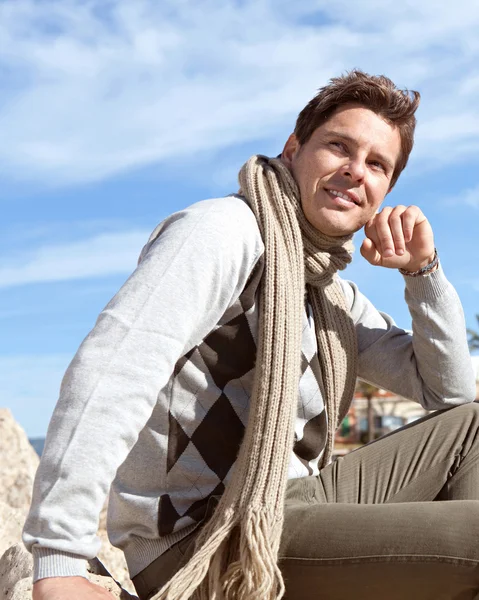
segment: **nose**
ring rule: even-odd
[[[343,166],[342,171],[343,175],[349,178],[355,182],[363,182],[365,175],[365,165],[364,161],[360,157],[353,159],[352,157],[347,164]]]

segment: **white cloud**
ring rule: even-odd
[[[5,167],[2,179],[39,181],[52,185],[98,180],[129,169],[270,136],[286,123],[292,125],[299,108],[331,76],[356,65],[372,72],[386,72],[401,85],[420,88],[425,98],[417,157],[423,159],[432,153],[450,162],[479,146],[479,114],[472,77],[477,77],[479,5],[475,0],[464,0],[461,6],[429,0],[420,3],[371,0],[311,1],[299,3],[253,0],[197,3],[193,0],[138,0],[131,3],[70,0],[4,0],[0,7],[0,84],[7,93],[0,105],[0,137],[9,143],[0,145],[0,160]]]
[[[460,193],[453,197],[446,198],[443,202],[444,205],[449,206],[453,206],[464,205],[469,206],[473,208],[479,209],[479,183],[477,186],[461,191]]]
[[[479,209],[479,184],[477,186],[466,191],[463,196],[462,200],[465,204]]]
[[[8,407],[30,437],[35,437],[44,435],[58,397],[61,381],[64,373],[72,356],[65,354],[53,354],[51,355],[28,355],[0,356],[0,407]]]
[[[7,262],[3,260],[3,264],[0,268],[0,288],[5,288],[28,284],[100,277],[117,274],[130,272],[135,268],[140,250],[147,240],[150,232],[135,230],[125,232],[100,234],[90,238],[65,244],[40,246],[31,252],[19,255]]]
[[[467,95],[477,94],[479,90],[479,75],[477,72],[472,74],[463,82],[462,86],[458,90],[460,94]]]

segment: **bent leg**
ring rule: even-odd
[[[280,565],[286,584],[286,600],[344,600],[351,597],[357,600],[473,600],[479,590],[479,501],[427,502],[374,505],[332,504],[316,504],[314,497],[314,488],[309,480],[297,480],[295,489],[289,489],[290,499],[286,504],[285,523],[280,553]],[[306,501],[309,494],[310,504]]]
[[[326,502],[378,504],[388,502],[412,502],[436,500],[479,500],[479,404],[474,403],[431,414],[347,455],[322,470],[318,478],[317,502]]]
[[[282,570],[286,581],[287,595],[291,600],[356,599],[473,600],[479,591],[479,407],[476,403],[433,414],[363,447],[323,469],[319,476],[292,481],[288,485],[285,509],[285,522],[280,553]],[[439,502],[434,500],[455,500],[450,502]]]

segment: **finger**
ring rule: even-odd
[[[389,226],[393,240],[394,246],[395,254],[401,256],[405,253],[405,238],[403,230],[403,223],[402,216],[406,210],[406,207],[399,205],[394,208],[391,213],[389,219]]]
[[[404,237],[406,244],[412,240],[413,235],[415,226],[420,222],[425,219],[424,215],[418,207],[414,206],[411,206],[406,209],[402,215],[402,225]]]
[[[385,207],[380,213],[375,216],[374,222],[376,233],[376,238],[374,241],[378,251],[379,251],[383,258],[391,258],[395,253],[395,247],[389,221],[392,210],[390,207]]]
[[[376,215],[365,224],[364,229],[365,236],[371,239],[375,234],[376,229],[375,228],[375,219]]]
[[[372,242],[376,251],[380,248],[380,242],[378,237],[376,228],[375,219],[377,215],[371,219],[365,226],[364,231],[366,238]]]
[[[381,256],[376,247],[374,243],[371,239],[366,237],[363,242],[360,248],[360,252],[363,257],[371,264],[376,266],[381,264]]]

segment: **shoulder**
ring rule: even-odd
[[[255,215],[244,198],[238,195],[231,195],[226,197],[204,200],[193,204],[182,212],[184,217],[203,222],[203,226],[207,227],[213,230],[224,231],[237,237],[245,236],[253,239],[261,236]]]
[[[233,216],[250,225],[256,224],[256,219],[252,210],[244,197],[236,194],[232,194],[227,196],[216,198],[206,199],[195,203],[186,208],[183,212],[198,215],[208,215],[213,218],[217,217],[222,218]]]
[[[364,328],[381,330],[389,328],[396,325],[393,318],[387,314],[377,309],[369,299],[359,290],[357,285],[353,281],[339,279],[346,299],[346,303],[350,311],[351,316],[355,325],[361,324]]]
[[[141,259],[160,241],[166,243],[195,245],[203,250],[208,247],[219,253],[223,252],[227,254],[236,253],[259,256],[264,252],[263,242],[255,216],[245,199],[237,194],[224,197],[205,200],[193,204],[169,216],[155,228],[141,254]]]
[[[346,303],[350,311],[353,321],[357,323],[364,320],[369,312],[376,310],[370,301],[361,292],[356,284],[352,281],[339,278],[339,281],[343,291],[346,301]]]

